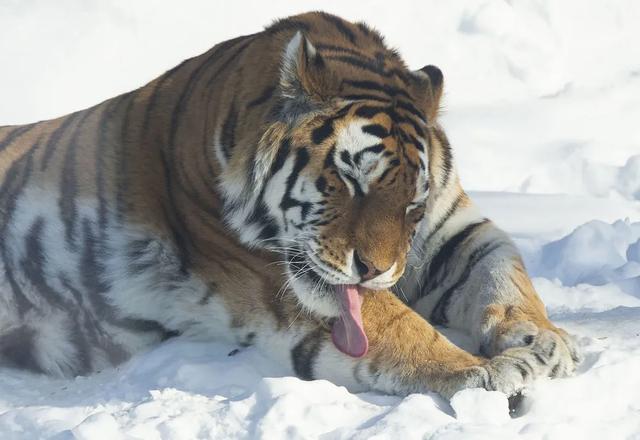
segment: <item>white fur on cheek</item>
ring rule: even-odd
[[[337,317],[341,313],[336,299],[330,290],[325,289],[321,292],[316,290],[316,286],[312,283],[307,281],[304,276],[298,277],[294,279],[290,271],[287,270],[289,278],[292,279],[291,284],[292,289],[296,296],[301,306],[319,315],[327,317]]]

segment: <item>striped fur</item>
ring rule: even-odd
[[[477,213],[459,186],[449,146],[436,118],[443,84],[441,72],[431,65],[412,73],[374,30],[318,11],[278,21],[262,32],[226,41],[172,69],[144,87],[67,116],[30,125],[0,128],[0,364],[54,375],[73,376],[117,365],[136,351],[176,335],[256,345],[288,365],[303,379],[327,378],[356,390],[373,389],[399,394],[432,390],[448,396],[465,387],[478,386],[513,393],[534,377],[569,374],[579,358],[570,337],[550,323],[510,240]],[[335,349],[328,330],[339,311],[334,292],[337,284],[358,284],[368,291],[361,309],[371,351],[357,360]],[[471,331],[488,359],[464,353],[388,290],[399,281],[412,307],[427,319]],[[407,258],[413,268],[404,275]]]

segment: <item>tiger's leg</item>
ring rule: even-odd
[[[483,355],[490,356],[518,352],[518,363],[528,376],[536,377],[545,376],[558,377],[572,374],[582,358],[574,340],[563,330],[553,325],[546,315],[545,307],[535,291],[517,249],[507,235],[487,219],[479,215],[463,192],[464,201],[436,232],[426,233],[421,248],[426,255],[414,255],[413,265],[421,268],[409,274],[404,281],[403,290],[411,296],[410,301],[415,310],[431,322],[463,330],[471,335]]]
[[[369,352],[360,359],[350,357],[338,351],[332,342],[329,330],[320,326],[313,327],[305,323],[289,329],[301,336],[295,338],[290,352],[294,369],[299,376],[305,379],[326,379],[338,384],[346,386],[353,391],[374,390],[403,395],[416,392],[435,391],[448,399],[460,389],[481,387],[513,394],[525,385],[528,379],[517,362],[513,362],[510,355],[516,356],[519,349],[508,350],[502,355],[496,356],[489,360],[472,355],[454,345],[417,314],[387,290],[365,295],[362,311],[365,331],[369,339]],[[554,359],[555,353],[543,353],[543,347],[538,347],[539,351],[549,360]],[[272,350],[273,340],[265,344],[265,350]],[[536,344],[547,346],[546,340],[540,339]]]

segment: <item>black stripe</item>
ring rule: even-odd
[[[396,112],[396,117],[393,119],[395,120],[399,123],[405,123],[411,125],[415,131],[417,135],[421,137],[425,137],[425,134],[422,126],[410,117],[397,115],[397,113]]]
[[[398,78],[405,86],[410,86],[408,85],[412,83],[412,79],[410,74],[400,69],[394,68],[388,71],[388,76],[394,76]],[[392,54],[395,55],[399,59],[399,55],[395,52]]]
[[[415,146],[420,152],[424,152],[424,146],[415,136],[408,134],[407,133],[407,138],[406,142],[410,144]]]
[[[323,162],[323,169],[331,168],[335,167],[335,161],[334,157],[336,149],[336,145],[334,143],[327,153]]]
[[[312,132],[312,140],[314,144],[318,145],[322,143],[333,134],[333,123],[336,118],[330,118],[325,120],[321,126],[316,128]]]
[[[401,96],[410,100],[413,98],[406,91],[395,87],[373,81],[363,80],[343,80],[344,83],[353,87],[363,89],[370,90],[374,90],[385,94],[392,98],[397,96]]]
[[[378,64],[369,60],[354,56],[348,55],[327,55],[324,57],[328,60],[331,60],[347,64],[360,69],[379,75],[386,77],[392,76],[389,72],[385,72]]]
[[[340,158],[343,163],[349,166],[352,166],[353,164],[349,151],[345,150],[343,150],[340,154]]]
[[[25,237],[25,255],[21,262],[21,267],[25,276],[33,286],[39,297],[43,298],[52,306],[61,310],[72,310],[74,306],[59,293],[49,285],[45,272],[45,253],[42,242],[42,237],[45,224],[45,219],[39,215],[34,221]]]
[[[378,154],[382,152],[385,148],[384,144],[380,143],[363,149],[355,154],[354,157],[354,161],[356,165],[360,165],[361,160],[364,154],[369,153],[374,154]]]
[[[272,164],[270,172],[270,177],[276,174],[283,167],[285,162],[289,155],[290,151],[290,138],[286,138],[282,140],[275,158]]]
[[[215,155],[215,150],[211,146],[210,131],[211,133],[210,124],[211,122],[207,119],[202,135],[201,148],[202,160],[200,164],[205,170],[198,173],[201,179],[204,183],[210,194],[219,194],[218,188],[216,182],[216,174],[214,165],[217,161]],[[253,182],[255,179],[255,170],[257,149],[253,149],[252,153],[250,176]]]
[[[365,148],[360,151],[360,152],[356,153],[356,157],[359,154],[367,153],[371,153],[378,154],[385,150],[385,146],[383,143],[379,143]]]
[[[10,130],[8,134],[0,143],[0,152],[6,148],[12,144],[14,140],[26,133],[36,126],[36,124],[30,124],[18,126]]]
[[[234,46],[234,50],[227,58],[212,74],[206,84],[207,89],[211,87],[213,83],[224,70],[231,66],[231,62],[237,57],[242,54],[254,40],[254,37],[260,34],[252,34],[233,39],[225,42],[220,45],[223,52],[216,52],[210,57],[211,61],[218,60],[217,55],[223,56],[226,52],[226,48],[230,49]],[[235,47],[236,43],[240,43]]]
[[[319,51],[331,51],[349,54],[354,56],[363,58],[367,58],[367,56],[361,52],[354,49],[335,45],[330,44],[318,43],[316,44],[314,41],[314,47]]]
[[[180,270],[185,274],[191,263],[191,259],[187,250],[189,246],[194,248],[195,244],[188,233],[185,220],[182,216],[177,204],[175,192],[174,177],[169,160],[166,154],[162,151],[161,158],[162,163],[165,187],[164,189],[167,196],[166,206],[164,209],[165,218],[171,235],[172,241],[176,246],[176,252],[181,264]]]
[[[0,126],[0,130],[6,130],[6,135],[0,142],[0,151],[12,143],[13,139],[19,135],[19,131],[25,127],[22,124],[17,126]]]
[[[83,112],[76,112],[72,114],[67,116],[66,116],[63,122],[50,136],[44,148],[44,152],[41,161],[40,168],[42,172],[47,168],[49,161],[65,132],[70,125],[77,119],[82,116]]]
[[[364,105],[355,110],[355,114],[356,116],[370,119],[381,113],[387,114],[392,119],[385,107],[381,107]]]
[[[537,352],[533,352],[535,359],[536,357],[537,362],[541,364],[546,366],[548,363],[548,361],[542,356],[538,353]]]
[[[359,28],[363,35],[367,36],[367,37],[371,36],[372,32],[370,28],[368,27],[366,23],[362,22],[357,22],[356,25]]]
[[[381,97],[376,95],[366,94],[347,94],[340,97],[346,100],[353,101],[373,101],[386,104],[391,104],[391,100],[389,98]]]
[[[298,20],[285,18],[277,20],[272,24],[264,30],[269,34],[273,34],[288,31],[294,30],[309,31],[311,28],[309,24]]]
[[[294,207],[299,207],[301,210],[301,217],[304,218],[311,208],[312,204],[310,202],[300,201],[292,197],[291,193],[296,183],[302,169],[308,164],[310,156],[306,148],[300,148],[297,153],[293,168],[290,175],[287,178],[285,192],[279,205],[283,212],[284,217],[286,211]],[[289,227],[288,226],[285,221],[285,228]]]
[[[272,217],[269,213],[269,210],[263,199],[264,195],[264,186],[258,199],[255,204],[254,208],[251,213],[246,219],[246,224],[257,224],[263,227],[263,228],[268,227],[269,230],[278,232],[279,228]]]
[[[465,197],[465,194],[461,192],[456,198],[450,207],[449,207],[444,215],[429,233],[426,240],[427,242],[434,237],[457,210],[460,204]]]
[[[378,182],[382,182],[389,173],[390,172],[396,168],[397,168],[397,165],[394,166],[393,167],[391,163],[389,165],[380,176],[378,179]]]
[[[429,280],[433,279],[443,266],[448,263],[459,250],[460,246],[479,228],[489,222],[488,218],[479,222],[470,224],[460,231],[455,234],[442,244],[439,250],[431,260],[429,264],[428,275]]]
[[[385,127],[379,124],[370,124],[362,127],[362,131],[365,133],[370,134],[379,138],[383,139],[389,136],[389,133]]]
[[[443,162],[441,166],[443,173],[440,184],[443,188],[448,181],[450,175],[452,170],[452,154],[451,150],[450,145],[443,131],[439,130],[434,130],[434,134],[441,145],[442,157]]]
[[[107,122],[111,116],[109,111],[113,103],[113,101],[104,109],[97,127],[97,136],[95,150],[95,165],[96,169],[95,173],[96,191],[96,195],[98,203],[97,212],[98,222],[102,237],[106,239],[107,215],[107,204],[105,198],[105,162],[104,158],[105,154],[105,150],[109,144],[107,142],[108,131],[106,128]],[[115,177],[117,186],[116,193],[116,200],[124,194],[120,193],[120,181],[123,177],[120,173],[120,166],[117,167]],[[116,157],[119,164],[124,163],[124,157]],[[121,154],[124,154],[124,148],[122,148]],[[120,143],[124,143],[123,138]]]
[[[97,106],[84,111],[80,119],[74,128],[73,133],[67,145],[67,150],[64,156],[60,178],[60,195],[58,201],[58,205],[60,212],[60,216],[64,226],[65,232],[65,238],[71,250],[76,250],[76,245],[74,231],[78,213],[77,212],[76,200],[78,193],[76,162],[76,154],[78,147],[78,139],[81,133],[84,122],[95,112],[98,107]]]
[[[262,186],[258,197],[251,213],[246,219],[246,224],[257,224],[262,226],[258,238],[262,240],[270,240],[276,238],[280,231],[280,228],[273,217],[270,213],[268,207],[264,201],[264,197],[267,186],[266,181]],[[278,152],[278,156],[276,159],[277,164],[274,163],[269,178],[282,167],[282,165],[289,150],[289,144],[287,138],[282,143]]]
[[[295,345],[291,351],[291,357],[294,370],[297,376],[305,380],[314,380],[314,362],[319,353],[326,336],[326,331],[321,327],[320,327],[308,333],[299,343]]]
[[[122,123],[120,132],[118,137],[120,150],[115,154],[117,159],[115,172],[116,182],[115,210],[118,221],[122,223],[127,206],[125,204],[125,196],[129,186],[128,175],[129,159],[129,132],[131,112],[136,102],[137,93],[133,92],[127,95],[123,95],[128,102],[121,119]],[[104,197],[103,182],[103,162],[102,155],[108,144],[108,136],[112,133],[108,130],[110,119],[119,107],[121,103],[119,99],[115,104],[116,108],[112,113],[111,104],[106,110],[100,123],[99,144],[100,153],[97,158],[97,166],[100,166],[97,175],[97,182],[99,206],[99,215],[98,216],[102,239],[104,239],[108,222],[107,215],[107,204]]]
[[[343,20],[333,15],[323,12],[319,14],[325,19],[325,20],[334,25],[337,30],[353,44],[356,44],[356,36]]]
[[[272,221],[265,225],[259,234],[258,237],[259,240],[271,240],[277,237],[280,231],[279,226],[274,222],[276,221]]]
[[[1,222],[0,229],[0,250],[2,254],[5,275],[15,299],[18,314],[21,318],[29,309],[33,308],[33,304],[26,296],[18,282],[14,274],[14,269],[13,259],[9,247],[5,245],[8,241],[8,229],[14,215],[19,197],[33,171],[33,155],[39,146],[39,142],[26,153],[12,164],[3,177],[3,181],[0,187],[0,218]]]
[[[381,46],[384,46],[384,40],[382,36],[375,30],[370,28],[365,22],[359,22],[355,24],[365,36],[373,39],[375,43]]]
[[[148,271],[150,269],[158,264],[157,258],[155,258],[156,253],[154,250],[154,241],[149,238],[132,240],[126,244],[126,255],[128,272],[132,275],[138,275]]]
[[[325,177],[323,176],[319,176],[316,180],[315,185],[317,190],[324,195],[326,195],[326,190],[327,182]]]
[[[446,315],[449,305],[453,296],[463,284],[467,282],[475,266],[483,259],[496,250],[502,247],[504,243],[498,242],[490,242],[481,246],[472,253],[467,262],[465,269],[458,279],[443,293],[432,310],[431,317],[434,323],[445,324],[448,322]],[[435,287],[435,280],[426,280],[429,282],[424,285],[423,291],[419,293],[419,299],[430,292],[429,291]]]
[[[107,292],[111,286],[104,278],[105,267],[103,262],[104,254],[100,254],[97,237],[93,230],[93,225],[91,221],[85,218],[83,221],[83,241],[82,258],[80,262],[80,270],[81,280],[85,290],[90,297],[98,296]],[[104,299],[98,298],[100,304],[104,303]],[[103,313],[106,311],[106,307],[101,307]]]
[[[155,81],[155,84],[151,93],[147,99],[142,126],[142,133],[148,133],[150,123],[153,119],[152,115],[157,106],[161,92],[165,83],[169,81],[177,72],[190,61],[190,59],[184,61],[168,71]]]
[[[221,129],[220,139],[222,150],[227,162],[231,157],[231,153],[235,146],[235,132],[238,121],[238,113],[236,109],[235,101],[232,101],[226,118]]]
[[[397,107],[409,112],[420,120],[421,122],[426,123],[426,118],[423,112],[417,109],[412,103],[400,100],[396,100],[396,105]]]
[[[356,196],[360,197],[364,197],[364,193],[359,183],[355,178],[348,174],[344,174],[344,178],[349,181],[354,188],[354,192]]]
[[[261,95],[247,104],[247,109],[263,104],[269,100],[273,95],[277,87],[273,86],[268,86],[262,93]]]
[[[385,70],[379,60],[374,61],[353,56],[347,55],[325,55],[326,59],[348,64],[354,67],[379,75],[386,78],[396,77],[404,83],[409,85],[409,78],[407,74],[401,70],[396,68]]]
[[[515,367],[518,369],[521,375],[523,380],[527,380],[526,379],[528,375],[528,372],[520,363],[516,362],[514,362]]]
[[[553,358],[555,354],[555,349],[556,351],[557,346],[556,342],[552,342],[551,347],[549,350],[548,356],[549,358]]]
[[[95,348],[99,349],[106,354],[110,362],[113,366],[117,366],[129,358],[130,354],[108,334],[102,327],[103,323],[108,322],[117,326],[118,324],[117,320],[106,321],[102,318],[96,317],[95,313],[88,307],[82,305],[80,313],[74,315],[73,319],[77,328],[82,328],[84,332],[76,332],[82,334],[86,331],[87,337],[82,339],[76,339],[76,343],[80,346],[85,345],[84,349],[87,354],[86,360],[91,361],[90,355]],[[60,281],[64,288],[71,292],[74,296],[79,304],[83,304],[83,294],[65,277],[60,275]],[[95,370],[91,367],[90,372]],[[90,345],[87,340],[91,340]]]

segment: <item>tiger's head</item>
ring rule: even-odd
[[[304,308],[324,317],[338,317],[342,330],[334,328],[334,340],[340,350],[357,357],[366,352],[366,342],[359,317],[360,297],[366,290],[381,290],[393,286],[403,274],[409,249],[418,223],[423,219],[429,186],[428,157],[429,133],[438,109],[443,80],[440,70],[432,65],[411,73],[396,52],[385,48],[381,41],[375,48],[376,54],[348,55],[327,44],[314,44],[299,31],[286,45],[280,70],[279,97],[269,126],[258,145],[253,171],[255,199],[246,215],[254,218],[237,229],[246,236],[252,234],[253,244],[271,249],[282,254],[286,267],[287,282]]]

